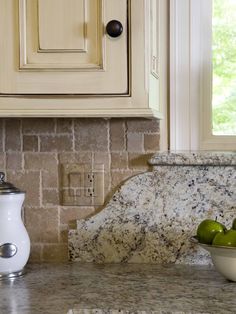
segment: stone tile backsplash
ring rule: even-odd
[[[126,179],[138,173],[148,170],[147,161],[159,148],[159,122],[155,120],[137,119],[132,118],[122,119],[110,119],[30,118],[19,119],[13,118],[11,119],[0,119],[0,170],[6,172],[7,180],[26,191],[26,199],[24,205],[24,219],[32,241],[31,261],[58,261],[67,260],[67,237],[68,229],[74,226],[77,219],[82,219],[90,216],[101,209],[101,207],[85,206],[61,206],[59,191],[59,164],[64,163],[103,163],[105,168],[105,202],[107,202],[117,188]]]

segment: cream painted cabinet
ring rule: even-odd
[[[99,116],[103,117],[116,116],[124,116],[161,117],[161,100],[160,89],[163,71],[163,82],[166,76],[165,69],[167,5],[167,0],[16,0],[0,0],[0,116]]]

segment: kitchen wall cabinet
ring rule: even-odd
[[[167,0],[161,0],[24,0],[0,0],[0,116],[69,116],[106,117],[123,116],[162,117],[160,88],[162,79],[165,75],[166,67],[165,56],[167,49],[165,41],[167,32]],[[114,19],[122,24],[113,21],[112,26],[118,28],[118,34],[108,33],[106,25]]]

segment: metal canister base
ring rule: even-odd
[[[17,277],[23,276],[25,274],[25,270],[23,268],[22,270],[15,272],[10,273],[6,273],[2,274],[0,272],[0,280],[8,280],[13,279]]]

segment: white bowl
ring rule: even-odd
[[[196,243],[203,248],[208,251],[211,255],[212,260],[216,270],[229,280],[236,282],[236,247],[220,246],[210,245],[199,243],[199,242],[196,237],[194,237],[190,240],[195,243]]]

